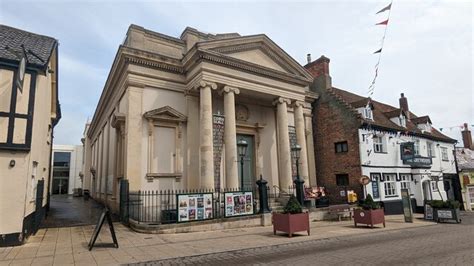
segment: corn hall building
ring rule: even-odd
[[[290,147],[297,144],[301,145],[300,174],[306,185],[316,185],[315,157],[313,144],[312,103],[319,97],[309,89],[313,79],[309,73],[274,42],[264,34],[241,36],[237,33],[217,34],[206,34],[189,27],[185,29],[179,38],[165,35],[132,24],[128,30],[124,42],[120,45],[91,123],[87,127],[84,138],[85,156],[84,189],[90,190],[91,196],[117,209],[120,179],[128,179],[130,190],[214,188],[234,188],[255,186],[256,177],[263,176],[271,187],[286,191],[292,184],[295,168],[290,153]],[[243,173],[238,164],[237,143],[244,139],[248,144]]]

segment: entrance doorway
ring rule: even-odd
[[[237,134],[237,141],[241,140],[245,140],[248,144],[246,154],[244,158],[243,173],[243,188],[250,189],[254,187],[256,181],[255,178],[255,153],[254,136],[252,135]],[[237,154],[238,161],[239,160],[238,169],[239,187],[242,183],[242,175],[240,163],[240,158]]]
[[[68,194],[68,186],[69,180],[66,178],[53,178],[52,191],[52,193],[53,195],[58,194]]]
[[[431,184],[429,180],[425,180],[427,181],[423,181],[422,185],[423,191],[423,198],[424,202],[431,200],[432,200],[431,189]]]

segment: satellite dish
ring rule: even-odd
[[[20,60],[20,61],[17,74],[16,83],[17,87],[21,94],[23,91],[23,85],[24,79],[26,72],[26,58],[24,55]]]

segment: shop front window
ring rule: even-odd
[[[383,174],[385,180],[384,184],[384,188],[385,196],[388,197],[394,197],[398,195],[397,193],[396,182],[396,174]]]

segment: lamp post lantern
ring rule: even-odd
[[[301,145],[295,144],[291,149],[292,157],[295,159],[296,163],[296,178],[294,182],[296,189],[296,197],[299,203],[303,206],[304,202],[304,180],[301,180],[299,173],[299,161],[301,149]]]
[[[248,145],[247,141],[241,139],[237,142],[238,152],[238,153],[240,157],[241,175],[241,188],[239,189],[243,190],[244,182],[244,167],[243,169],[244,163],[244,158],[246,155]]]

